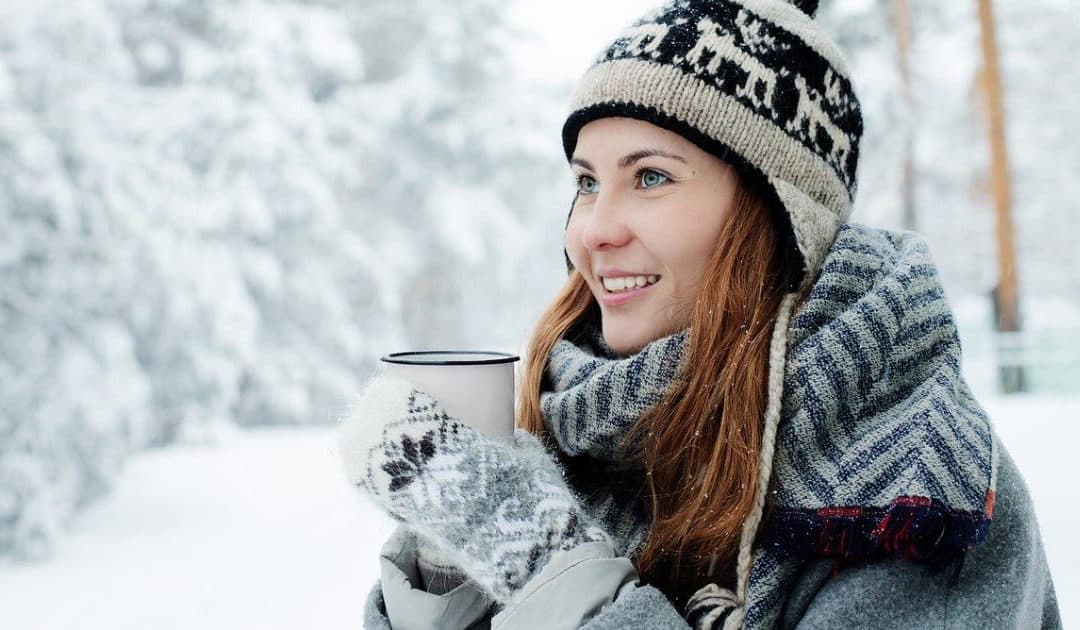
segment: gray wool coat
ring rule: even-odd
[[[1006,450],[1002,447],[998,481],[997,505],[988,540],[969,553],[953,586],[945,573],[931,573],[922,565],[896,559],[847,568],[834,575],[831,560],[807,560],[785,600],[779,626],[785,628],[1061,628],[1059,610],[1033,507],[1025,482]],[[633,628],[689,628],[683,617],[658,589],[640,583],[631,563],[600,543],[589,543],[558,555],[529,583],[517,603],[501,609],[467,580],[442,596],[424,591],[416,561],[415,542],[401,529],[387,543],[381,552],[382,578],[369,593],[365,613],[365,629],[388,630],[483,628],[583,628],[590,630]]]

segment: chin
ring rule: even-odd
[[[619,355],[632,355],[642,350],[645,346],[654,341],[672,334],[679,330],[679,327],[655,327],[642,330],[628,329],[621,326],[614,330],[610,330],[608,326],[603,326],[603,336],[606,344]]]
[[[644,344],[632,344],[626,345],[608,342],[607,343],[618,356],[628,356],[638,353],[644,346]]]
[[[605,331],[603,336],[606,344],[619,355],[630,355],[638,352],[652,340],[642,335],[631,335],[619,333],[610,333]]]

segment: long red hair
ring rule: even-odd
[[[642,445],[644,477],[651,497],[652,516],[648,538],[633,560],[641,576],[680,604],[706,581],[734,582],[733,569],[742,527],[755,498],[767,391],[769,351],[773,326],[783,296],[800,282],[801,258],[784,234],[785,226],[760,195],[740,178],[734,201],[703,279],[691,316],[688,352],[681,370],[664,399],[640,417],[631,430],[630,442]],[[599,309],[583,277],[574,269],[556,298],[540,318],[526,351],[516,423],[539,436],[546,431],[539,398],[548,356],[555,344],[586,317],[599,317]]]

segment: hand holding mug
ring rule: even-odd
[[[348,479],[362,489],[387,512],[447,553],[451,561],[497,600],[507,603],[544,566],[552,553],[591,540],[607,540],[602,530],[587,525],[583,510],[563,478],[562,471],[536,437],[522,429],[514,432],[511,441],[490,437],[450,415],[437,400],[408,381],[383,376],[372,381],[359,401],[353,405],[340,433],[340,445]]]

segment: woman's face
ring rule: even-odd
[[[723,222],[732,205],[738,176],[731,166],[677,134],[643,121],[627,118],[602,118],[586,124],[580,131],[571,165],[579,191],[564,238],[570,260],[583,276],[601,308],[604,341],[621,355],[635,353],[650,342],[689,326],[690,318],[705,268],[717,244]]]

